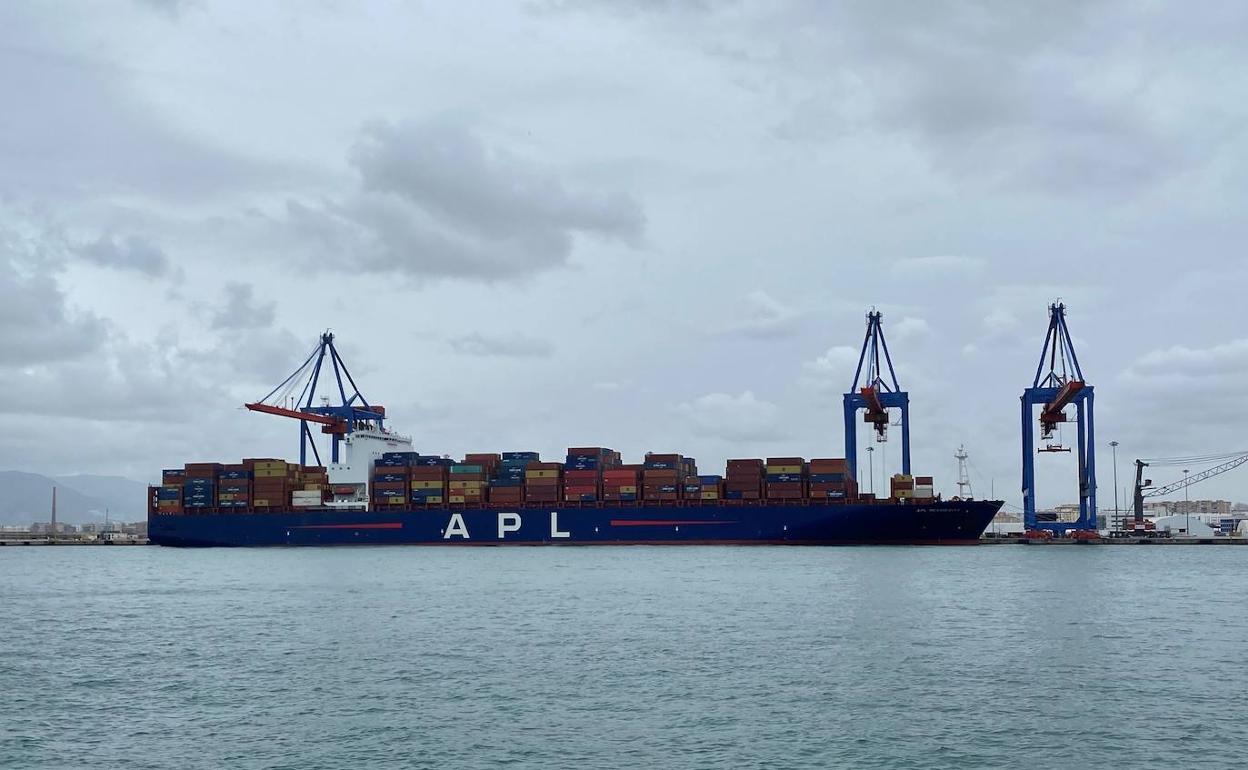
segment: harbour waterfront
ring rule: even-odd
[[[0,666],[6,718],[0,733],[0,766],[39,768],[187,767],[289,768],[424,767],[830,767],[1240,767],[1248,687],[1245,658],[1248,552],[1241,549],[1123,548],[798,548],[720,547],[254,549],[4,549],[0,554],[0,614],[6,647]]]

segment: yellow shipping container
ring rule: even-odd
[[[320,491],[323,485],[316,483],[307,483],[309,484],[304,484],[303,489],[305,491]]]
[[[526,470],[525,475],[526,478],[558,478],[560,473],[558,470],[551,469],[553,470]]]
[[[707,500],[712,500],[719,499],[719,493],[716,491],[702,491],[700,494],[700,499]]]
[[[628,486],[621,486],[617,489],[619,493],[630,493],[635,494],[637,491],[637,487],[634,485],[630,485]]]
[[[449,484],[450,489],[471,490],[479,490],[482,488],[483,482],[473,480],[475,481],[450,481]]]
[[[421,480],[417,481],[412,481],[410,487],[412,489],[443,489],[444,485],[442,481],[438,480]]]
[[[176,508],[181,506],[181,501],[158,501],[158,509],[169,509]]]
[[[256,469],[253,474],[257,478],[282,478],[287,475],[285,469]]]
[[[254,506],[265,507],[269,506],[269,500],[265,499],[256,499],[252,502]]]
[[[800,474],[803,469],[801,465],[772,465],[770,466],[766,466],[766,474]]]
[[[450,503],[462,503],[465,501],[463,495],[451,494],[448,499]]]
[[[892,496],[898,499],[909,499],[914,497],[914,494],[912,490],[896,490],[892,492]]]
[[[255,463],[254,470],[280,470],[284,472],[288,467],[288,463],[284,461],[264,461]]]
[[[442,496],[428,496],[424,499],[427,503],[436,504],[440,504],[444,501]]]

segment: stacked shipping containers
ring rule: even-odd
[[[244,459],[243,464],[252,470],[252,500],[254,508],[282,508],[289,505],[299,465],[280,460],[268,459]]]
[[[216,463],[194,463],[185,465],[185,476],[182,502],[185,510],[215,507],[216,502],[216,478],[223,465]]]
[[[762,496],[762,485],[764,474],[764,462],[760,459],[732,459],[727,462],[724,490],[725,499],[759,500]]]
[[[806,495],[806,464],[804,458],[796,457],[776,457],[767,459],[765,468],[766,486],[766,498],[771,499],[803,499]]]
[[[156,511],[164,513],[182,513],[184,509],[182,503],[186,473],[184,468],[168,469],[162,471],[162,486],[155,491]]]
[[[525,467],[524,474],[524,496],[527,501],[536,502],[559,502],[563,468],[562,464],[549,462],[529,461]]]
[[[525,500],[525,474],[529,463],[540,461],[538,452],[519,451],[503,452],[489,483],[489,499],[491,503],[508,504],[519,504]]]
[[[607,501],[618,501],[631,502],[639,499],[639,473],[643,470],[641,465],[620,465],[602,472],[602,500]]]
[[[856,499],[856,483],[849,476],[848,462],[843,459],[812,459],[809,464],[809,496],[813,499]]]
[[[370,480],[370,493],[373,507],[382,508],[406,507],[409,501],[408,489],[412,463],[420,456],[414,452],[386,452],[374,462]]]
[[[598,447],[568,447],[564,467],[564,499],[568,501],[583,502],[593,502],[603,499],[603,474],[618,468],[620,464],[620,454],[608,448]]]
[[[247,508],[252,505],[252,483],[253,469],[244,464],[225,465],[217,477],[217,507],[230,509]]]
[[[645,500],[653,500],[668,501],[681,499],[686,477],[697,475],[696,463],[693,459],[674,454],[647,453],[643,464],[642,475],[642,495]]]
[[[463,463],[449,466],[448,471],[449,490],[447,500],[452,504],[478,505],[485,501],[485,493],[487,476],[483,465]]]

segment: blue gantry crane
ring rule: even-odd
[[[1065,305],[1059,302],[1049,305],[1049,326],[1033,383],[1021,395],[1022,457],[1022,487],[1025,530],[1045,530],[1055,533],[1096,531],[1096,492],[1094,414],[1094,391],[1083,376],[1066,322]],[[1079,496],[1079,513],[1076,522],[1039,521],[1036,509],[1035,480],[1035,460],[1038,452],[1069,452],[1069,448],[1053,442],[1055,433],[1068,419],[1064,409],[1072,405],[1076,408],[1077,438],[1076,452]],[[1037,406],[1041,408],[1039,417],[1040,437],[1045,443],[1044,447],[1037,448],[1034,413]]]
[[[339,462],[339,445],[343,437],[362,426],[380,428],[384,427],[385,407],[368,402],[360,392],[334,344],[334,334],[325,331],[312,352],[298,368],[261,400],[244,405],[248,410],[297,419],[300,423],[300,463],[306,465],[307,449],[310,445],[318,465],[322,464],[308,423],[321,424],[322,433],[332,435],[331,460],[335,463]],[[327,361],[332,370],[340,403],[332,406],[328,397],[319,405],[313,405]],[[347,384],[352,388],[348,396]]]
[[[844,394],[845,454],[851,478],[857,478],[857,427],[856,416],[859,409],[865,410],[863,421],[873,426],[877,441],[886,441],[889,424],[888,408],[900,409],[900,426],[902,430],[902,474],[911,474],[909,408],[908,394],[900,388],[881,326],[882,313],[873,309],[867,315],[867,328],[854,379],[849,392]]]

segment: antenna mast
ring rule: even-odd
[[[963,499],[969,499],[973,496],[973,492],[970,481],[966,462],[969,456],[965,451],[964,446],[960,445],[954,456],[958,461],[958,496]]]

